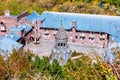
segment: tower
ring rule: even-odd
[[[55,36],[55,44],[51,52],[52,52],[52,56],[50,61],[52,62],[55,58],[60,64],[60,65],[64,65],[66,62],[67,64],[67,60],[71,57],[71,51],[67,43],[68,41],[68,36],[65,31],[63,27],[62,26],[62,21],[60,27],[58,30],[58,31]]]

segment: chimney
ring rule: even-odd
[[[10,11],[9,10],[5,10],[4,13],[5,16],[10,16]]]
[[[74,19],[72,22],[72,27],[76,27],[76,21]]]

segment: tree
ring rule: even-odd
[[[4,57],[0,55],[0,78],[1,80],[5,80],[7,77],[6,72],[7,74],[7,69],[6,64],[4,60]]]

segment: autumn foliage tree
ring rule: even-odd
[[[30,13],[34,11],[35,10],[39,13],[41,14],[43,11],[53,11],[66,12],[79,13],[83,13],[98,14],[102,14],[115,15],[119,15],[119,9],[120,9],[119,7],[120,3],[119,3],[120,1],[118,0],[28,0],[30,1],[26,0],[1,0],[0,3],[0,14],[3,14],[3,11],[7,9],[9,9],[10,10],[12,15],[17,15],[21,13],[26,10],[30,11],[28,12]]]
[[[0,57],[0,79],[5,79],[7,75],[6,72],[7,74],[7,69],[6,64],[3,57],[1,55]]]
[[[51,63],[49,62],[49,58],[47,57],[40,58],[40,57],[36,55],[36,56],[30,51],[20,51],[14,50],[12,54],[5,60],[1,55],[0,58],[0,80],[6,80],[4,79],[11,80],[45,80],[79,80],[108,80],[112,79],[113,80],[117,80],[117,76],[116,75],[113,71],[112,67],[107,63],[104,61],[103,61],[97,57],[94,59],[93,59],[88,56],[83,55],[82,52],[80,55],[82,56],[78,59],[74,60],[69,59],[66,65],[61,66],[57,60],[55,60]]]

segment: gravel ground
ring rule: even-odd
[[[28,49],[32,51],[37,55],[40,57],[45,56],[49,56],[51,53],[51,51],[53,47],[55,44],[54,42],[46,41],[41,41],[40,44],[35,44],[32,42],[31,42],[23,48],[25,49],[23,50],[27,50]],[[89,55],[93,57],[94,57],[94,54],[92,53],[95,53],[102,57],[103,59],[105,55],[105,50],[99,47],[94,47],[96,46],[92,47],[94,46],[88,46],[84,45],[84,46],[77,43],[68,43],[69,46],[72,51],[76,50],[74,51],[78,52],[82,52],[86,54],[84,55]]]

